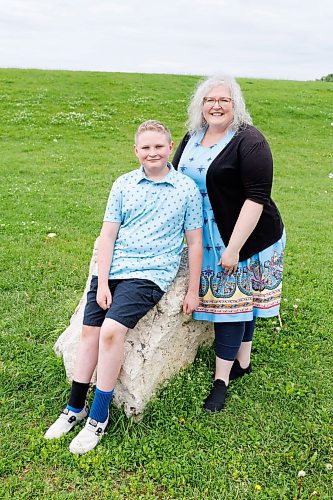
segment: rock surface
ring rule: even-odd
[[[213,338],[213,331],[210,323],[196,321],[182,313],[182,304],[187,288],[188,278],[187,252],[184,248],[180,267],[177,275],[172,285],[159,303],[143,318],[139,322],[135,328],[127,333],[125,344],[125,360],[116,385],[114,401],[117,406],[123,406],[127,416],[142,414],[146,405],[161,384],[175,374],[184,367],[193,362],[199,345],[203,343],[211,343]],[[96,260],[98,239],[96,240],[85,289],[82,297],[72,317],[69,325],[59,338],[54,346],[57,356],[62,354],[67,376],[71,381],[74,367],[77,346],[80,336],[87,291],[90,284],[91,275]]]

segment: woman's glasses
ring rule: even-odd
[[[202,102],[208,106],[209,106],[213,107],[217,102],[219,106],[222,107],[231,103],[232,101],[233,100],[229,97],[222,97],[215,99],[217,98],[209,97],[204,97]]]

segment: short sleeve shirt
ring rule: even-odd
[[[106,207],[104,221],[120,223],[120,227],[115,244],[109,278],[116,279],[138,278],[151,280],[159,286],[165,292],[178,271],[182,249],[184,244],[184,232],[202,227],[202,199],[199,191],[192,179],[176,171],[169,163],[169,172],[162,180],[154,181],[146,177],[143,167],[119,177],[113,184]]]

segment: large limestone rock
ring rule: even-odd
[[[141,414],[147,403],[154,394],[159,385],[176,373],[182,368],[193,362],[199,345],[203,343],[210,343],[212,339],[212,328],[209,323],[196,321],[182,313],[182,303],[187,288],[188,278],[187,253],[186,248],[183,253],[179,271],[171,287],[154,309],[149,312],[137,325],[134,330],[129,330],[125,342],[125,360],[115,390],[115,396],[114,401],[117,406],[124,406],[124,410],[127,416]],[[75,360],[77,346],[80,336],[87,291],[96,259],[98,239],[96,240],[93,254],[90,265],[89,275],[83,295],[71,319],[70,324],[59,338],[55,345],[55,354],[63,356],[67,376],[71,381]]]

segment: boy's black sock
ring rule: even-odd
[[[89,387],[90,383],[83,383],[73,380],[72,384],[71,391],[68,403],[68,406],[75,409],[82,410],[85,404],[86,397]]]

